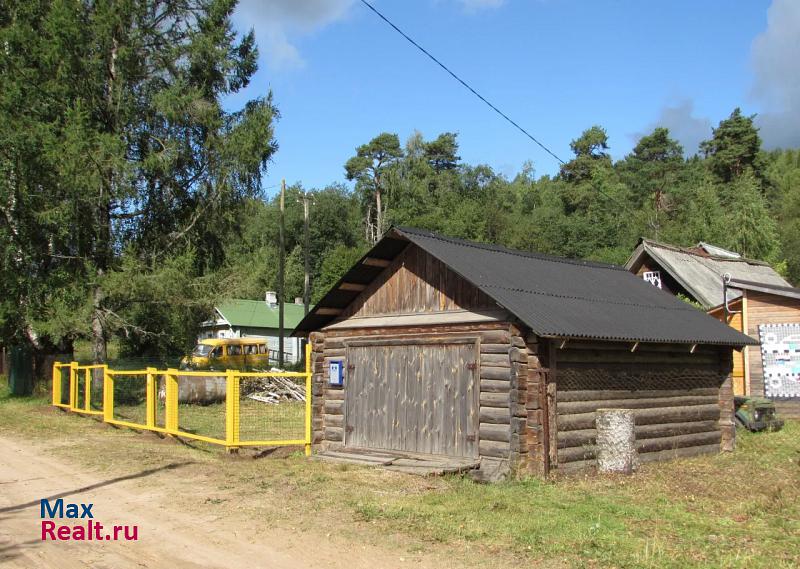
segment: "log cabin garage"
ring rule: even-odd
[[[313,437],[315,452],[364,457],[365,462],[421,457],[468,466],[473,477],[479,480],[580,469],[595,464],[595,410],[610,407],[636,410],[636,446],[642,462],[733,449],[735,433],[730,379],[732,352],[755,341],[674,297],[655,288],[618,266],[566,259],[445,237],[428,231],[393,227],[324,297],[295,329],[295,335],[310,335],[313,363]]]

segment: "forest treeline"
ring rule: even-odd
[[[277,290],[279,201],[263,190],[262,178],[279,146],[272,129],[280,114],[270,94],[248,101],[237,110],[227,110],[222,101],[245,88],[256,69],[258,54],[253,34],[236,35],[229,20],[236,0],[152,0],[121,4],[6,1],[0,15],[0,181],[0,339],[4,345],[28,344],[40,353],[69,352],[75,340],[91,340],[95,360],[105,360],[108,341],[118,339],[125,355],[165,354],[183,351],[193,342],[198,324],[221,298],[263,298],[265,290]],[[343,167],[341,181],[324,188],[288,187],[286,199],[286,300],[303,295],[303,194],[310,196],[310,245],[312,300],[317,300],[392,223],[432,229],[449,235],[565,256],[623,263],[641,236],[683,246],[705,241],[768,261],[795,283],[800,280],[800,150],[764,151],[752,118],[735,109],[697,149],[684,149],[662,127],[643,137],[627,157],[613,161],[604,128],[592,126],[572,140],[572,155],[555,176],[538,176],[532,163],[511,179],[484,165],[461,162],[455,132],[426,139],[417,132],[403,142],[395,133],[382,133],[355,149]]]

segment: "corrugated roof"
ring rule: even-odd
[[[593,262],[567,259],[445,237],[429,231],[399,227],[391,230],[365,257],[392,259],[410,241],[441,261],[513,314],[537,335],[604,340],[712,344],[739,346],[756,342],[670,295],[650,285],[621,267]],[[336,285],[317,307],[345,307],[356,297],[343,295]],[[295,332],[307,332],[320,328],[332,320],[312,311]],[[360,261],[339,282],[365,282],[364,266]]]
[[[700,255],[688,249],[643,239],[626,264],[628,270],[637,270],[647,254],[674,278],[702,305],[707,309],[717,306],[722,302],[723,297],[722,276],[727,273],[734,279],[757,282],[769,285],[789,287],[791,285],[766,263],[744,258],[733,258],[729,256]],[[730,290],[729,301],[742,295],[739,291]],[[705,251],[710,253],[712,249],[706,246]]]
[[[260,301],[237,299],[232,299],[219,304],[216,309],[222,316],[227,321],[233,326],[242,327],[279,328],[279,311],[277,307],[272,308],[264,300]],[[293,330],[304,317],[304,306],[291,303],[284,303],[284,325],[286,330]]]
[[[728,291],[735,290],[735,289],[757,291],[793,299],[800,299],[800,288],[796,288],[789,286],[783,286],[767,284],[760,282],[747,281],[738,279],[731,278],[728,284]]]

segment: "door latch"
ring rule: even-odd
[[[477,369],[477,363],[475,362],[471,362],[467,364],[466,368],[473,371]]]

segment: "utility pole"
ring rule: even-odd
[[[307,192],[304,192],[303,200],[304,214],[304,298],[304,315],[308,314],[310,306],[310,265],[309,236],[309,198]]]
[[[279,226],[279,253],[278,292],[277,296],[279,315],[278,368],[284,369],[284,267],[285,259],[284,224],[285,178],[281,183]]]

